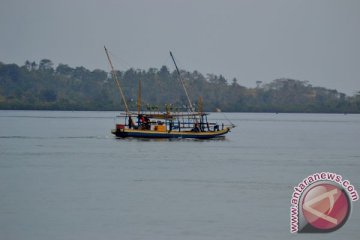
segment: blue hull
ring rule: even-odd
[[[122,131],[118,130],[116,131],[112,131],[112,133],[118,137],[123,138],[129,137],[138,138],[169,138],[167,139],[174,138],[182,138],[203,139],[209,139],[219,137],[224,135],[230,131],[230,128],[225,128],[227,129],[211,132],[169,132],[171,133],[167,132],[145,131],[138,131],[126,130]]]

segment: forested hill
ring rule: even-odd
[[[72,68],[62,63],[55,67],[51,60],[43,59],[39,63],[26,61],[23,66],[0,63],[0,109],[41,109],[64,110],[124,110],[116,85],[108,73],[102,70],[95,70],[91,71],[83,67]],[[328,89],[321,87],[313,87],[309,82],[290,79],[278,79],[266,84],[259,82],[257,88],[248,88],[241,86],[236,79],[228,80],[223,77],[210,74],[205,76],[197,71],[191,72],[182,71],[182,76],[189,90],[189,94],[196,105],[199,95],[203,100],[204,111],[214,111],[217,107],[223,111],[246,112],[301,112],[360,113],[360,93],[353,96],[348,96],[335,90]],[[117,72],[130,108],[135,110],[136,106],[138,86],[138,81],[141,80],[142,86],[142,104],[144,110],[157,108],[164,109],[165,104],[172,104],[177,107],[187,104],[186,97],[178,79],[176,72],[169,72],[168,67],[164,66],[159,69],[153,68],[146,71],[132,69]]]

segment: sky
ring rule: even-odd
[[[173,0],[11,0],[0,0],[0,61],[4,63],[15,63],[21,65],[27,60],[39,62],[43,58],[51,59],[56,65],[60,63],[67,64],[72,67],[83,66],[92,70],[97,69],[110,70],[103,48],[105,44],[110,51],[116,70],[160,68],[163,64],[174,70],[168,50],[173,52],[181,69],[192,71],[196,70],[205,75],[210,74],[223,75],[230,81],[235,77],[239,84],[248,87],[256,87],[256,81],[268,83],[277,78],[289,78],[308,81],[314,86],[319,86],[337,90],[352,95],[360,90],[360,1],[355,0]]]

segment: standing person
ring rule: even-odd
[[[149,130],[151,129],[150,123],[150,119],[146,116],[144,117],[145,127],[148,131]]]
[[[129,129],[131,129],[133,127],[133,123],[131,115],[130,117],[129,115],[128,124]]]

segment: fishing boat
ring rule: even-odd
[[[170,51],[170,55],[176,68],[179,79],[182,85],[188,101],[188,105],[183,109],[174,110],[170,105],[166,105],[166,110],[162,112],[158,110],[142,111],[141,108],[141,82],[139,81],[137,112],[131,112],[129,109],[119,80],[114,69],[108,50],[104,47],[105,51],[111,70],[112,77],[117,85],[125,110],[126,111],[116,117],[115,129],[112,129],[112,134],[119,138],[125,138],[129,137],[136,138],[166,138],[164,139],[179,138],[208,139],[221,137],[229,132],[234,126],[233,124],[227,125],[223,123],[212,122],[208,121],[208,114],[202,111],[202,100],[200,97],[198,107],[195,111],[192,103],[185,85],[172,53]]]

